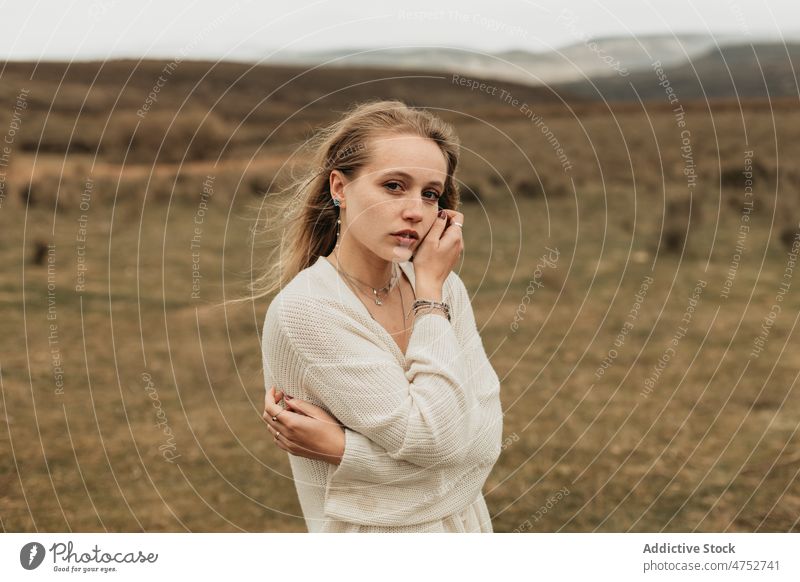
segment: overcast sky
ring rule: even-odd
[[[468,0],[421,1],[283,0],[206,0],[188,1],[75,0],[7,1],[1,6],[5,32],[0,37],[0,59],[63,60],[157,57],[263,60],[276,50],[295,51],[394,46],[456,46],[487,52],[509,49],[546,50],[577,42],[582,37],[622,35],[699,33],[740,37],[754,42],[765,38],[798,40],[799,0],[501,0],[491,3]]]

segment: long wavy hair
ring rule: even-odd
[[[316,132],[306,143],[309,166],[286,187],[267,198],[275,198],[275,203],[267,210],[267,220],[273,220],[263,231],[254,231],[255,235],[272,231],[280,233],[279,242],[263,262],[259,275],[251,280],[248,286],[252,300],[264,297],[278,291],[301,271],[311,265],[321,256],[326,256],[333,251],[336,240],[336,229],[339,210],[332,202],[329,178],[332,171],[338,170],[351,179],[368,163],[370,152],[370,139],[377,134],[411,134],[433,140],[440,148],[447,162],[447,175],[439,202],[439,208],[457,209],[460,201],[458,186],[454,177],[458,163],[460,143],[453,127],[431,112],[411,107],[399,100],[380,100],[357,104],[344,113],[340,119]]]

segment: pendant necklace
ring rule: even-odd
[[[381,306],[384,304],[381,298],[382,293],[385,297],[393,289],[399,279],[399,270],[396,264],[392,263],[393,273],[388,283],[384,286],[378,289],[375,288],[361,281],[350,275],[343,270],[339,268],[337,260],[336,270],[341,274],[351,283],[357,283],[371,290],[373,294],[373,298],[376,305]]]
[[[358,288],[354,283],[358,283],[372,290],[376,306],[383,306],[379,293],[385,292],[386,297],[397,283],[400,277],[400,268],[393,262],[393,274],[388,284],[380,289],[377,289],[358,280],[339,268],[337,260],[337,265],[333,265],[338,272],[343,275],[348,284],[369,298],[369,294]],[[400,290],[400,298],[401,310],[403,317],[403,323],[408,319],[405,309],[402,290]],[[414,297],[416,300],[416,294],[412,285],[412,292],[414,292]],[[374,318],[370,312],[370,317]]]

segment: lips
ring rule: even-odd
[[[405,235],[410,237],[415,240],[419,238],[417,233],[415,231],[408,229],[404,230],[401,230],[391,234],[395,236],[400,236]]]
[[[413,238],[413,236],[399,234],[392,235],[396,240],[400,246],[410,247],[414,244],[417,239]]]

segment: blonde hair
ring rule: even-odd
[[[412,134],[433,140],[440,148],[447,162],[447,175],[438,207],[457,210],[459,203],[459,190],[454,178],[459,158],[459,141],[452,126],[428,111],[412,108],[400,100],[381,100],[358,104],[349,109],[340,119],[316,132],[306,145],[310,153],[310,167],[276,195],[289,194],[284,201],[275,203],[275,210],[268,210],[268,216],[275,217],[275,226],[265,228],[282,233],[280,241],[264,262],[261,274],[249,283],[250,300],[261,298],[278,291],[304,269],[310,266],[321,256],[328,256],[335,246],[337,220],[340,212],[332,202],[329,179],[331,171],[338,170],[351,179],[369,160],[368,140],[379,133]]]

